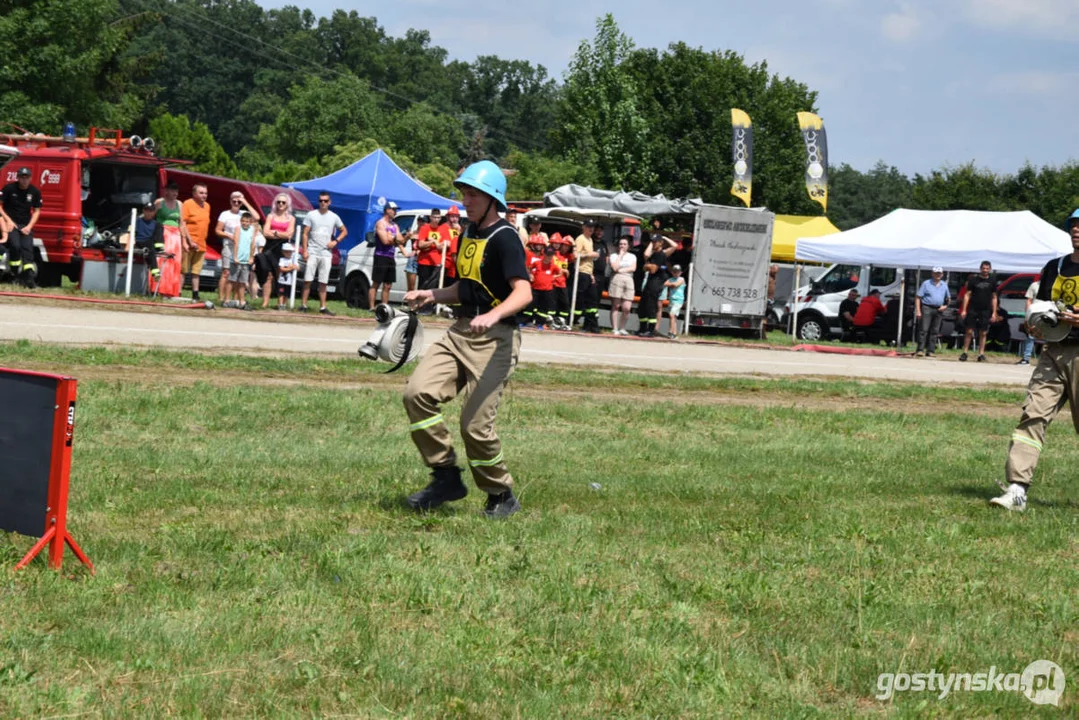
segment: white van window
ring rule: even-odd
[[[893,284],[896,280],[896,268],[871,267],[869,282],[871,288],[885,286]]]
[[[822,293],[833,293],[846,291],[858,285],[861,267],[857,265],[836,265],[816,282],[822,287]]]

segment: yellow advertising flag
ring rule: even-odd
[[[751,207],[752,185],[753,133],[751,119],[747,113],[739,109],[731,109],[733,135],[732,140],[732,160],[734,171],[734,177],[731,190],[731,194],[741,199],[747,207]]]
[[[807,112],[798,112],[797,117],[806,147],[807,154],[805,172],[805,179],[807,191],[811,199],[820,204],[825,212],[827,212],[828,182],[827,140],[823,121],[817,115]]]

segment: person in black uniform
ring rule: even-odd
[[[983,261],[980,266],[980,273],[968,281],[962,304],[960,315],[965,327],[963,351],[958,359],[965,362],[968,358],[968,352],[974,331],[978,331],[978,362],[985,362],[987,358],[984,354],[990,325],[998,321],[998,299],[995,280],[991,276],[992,267],[990,261]]]
[[[859,304],[858,298],[859,294],[856,288],[851,288],[846,299],[841,302],[839,308],[839,317],[841,325],[841,341],[849,340],[852,336],[854,328],[854,317],[857,312]]]
[[[8,244],[9,269],[28,289],[37,287],[36,281],[37,269],[34,259],[33,229],[41,215],[42,197],[39,189],[31,184],[31,170],[27,167],[21,167],[17,174],[17,180],[4,186],[0,193],[0,206],[4,215],[15,228],[9,232]]]
[[[658,233],[652,233],[650,246],[645,250],[645,261],[644,266],[647,276],[642,289],[638,312],[640,328],[636,334],[641,337],[654,337],[658,321],[659,305],[659,297],[669,276],[669,257],[677,248],[676,242]]]

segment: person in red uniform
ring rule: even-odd
[[[527,268],[531,277],[535,270],[543,260],[545,247],[545,237],[539,234],[529,236],[525,252]],[[533,303],[521,313],[522,325],[530,323],[540,326],[542,322],[537,315],[538,306],[534,295]]]
[[[460,213],[457,206],[451,206],[446,214],[447,222],[446,227],[449,238],[449,243],[446,254],[445,263],[445,274],[448,279],[456,279],[455,267],[458,248],[458,239],[461,233],[460,218]]]
[[[871,327],[876,323],[877,318],[881,317],[886,313],[886,309],[880,298],[880,290],[873,289],[861,302],[855,314],[853,322],[855,328],[866,328]]]
[[[441,221],[441,209],[435,208],[430,211],[429,221],[419,228],[416,246],[419,252],[418,259],[418,288],[423,289],[432,289],[438,287],[440,269],[443,264],[443,243],[448,243],[449,239],[448,227],[444,226]]]
[[[530,269],[530,278],[532,285],[534,304],[533,320],[537,329],[543,329],[544,325],[552,321],[551,317],[555,308],[554,287],[555,279],[563,276],[564,271],[554,260],[556,252],[554,247],[548,245],[543,252],[541,261]]]
[[[554,315],[554,325],[556,329],[568,330],[570,315],[570,292],[568,286],[568,279],[573,270],[574,256],[573,252],[574,246],[572,237],[566,236],[561,236],[556,233],[552,235],[551,244],[556,249],[555,260],[563,269],[563,273],[555,278],[554,289],[555,310]]]

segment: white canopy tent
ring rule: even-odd
[[[1069,235],[1028,211],[1000,212],[958,210],[942,211],[898,209],[881,218],[858,228],[836,234],[798,239],[795,244],[795,261],[858,264],[921,270],[939,266],[946,270],[977,272],[982,262],[988,260],[996,271],[1038,273],[1048,261],[1072,251]],[[900,319],[905,295],[905,281],[900,290]],[[900,320],[896,346],[900,346],[903,326]]]
[[[909,210],[897,209],[880,219],[846,232],[818,237],[800,238],[796,241],[795,256],[798,261],[835,262],[913,269],[928,269],[938,265],[947,270],[977,272],[982,261],[990,260],[995,271],[1038,273],[1047,262],[1072,250],[1068,234],[1041,219],[1029,211],[1006,212]]]

